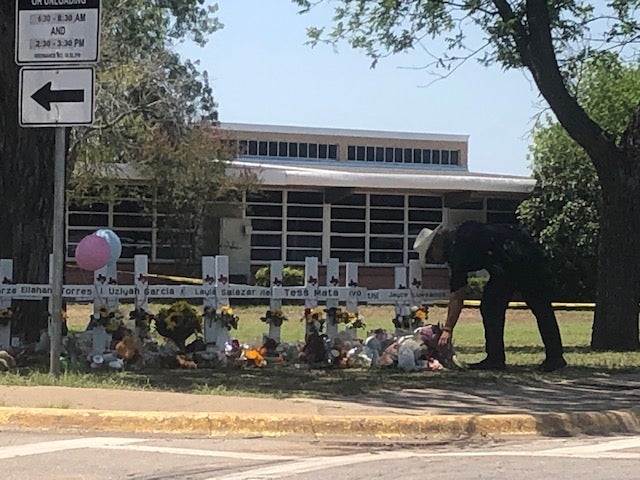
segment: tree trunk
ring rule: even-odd
[[[600,244],[599,249],[597,302],[592,333],[591,348],[598,350],[640,350],[638,315],[640,311],[639,304],[640,296],[640,106],[629,124],[621,142],[622,158],[611,158],[607,173],[600,175],[603,199],[600,223]]]
[[[4,52],[0,59],[0,195],[0,258],[11,258],[14,262],[14,281],[18,283],[48,283],[49,256],[51,249],[53,204],[54,132],[53,128],[22,128],[18,126],[18,86],[19,70],[14,62],[15,36],[15,1],[1,1],[0,6],[0,51]],[[14,303],[15,313],[14,330],[24,333],[27,341],[31,342],[38,339],[40,330],[46,327],[47,311],[46,301],[23,301]]]

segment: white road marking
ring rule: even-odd
[[[366,462],[393,460],[407,458],[425,457],[431,459],[448,457],[452,458],[469,457],[520,457],[524,456],[593,459],[614,459],[635,460],[640,459],[640,453],[626,452],[614,452],[617,450],[640,447],[640,437],[612,440],[607,442],[574,447],[567,447],[542,450],[498,450],[455,452],[430,452],[390,451],[342,456],[303,458],[293,462],[250,469],[227,475],[212,477],[205,480],[227,480],[270,479],[285,478],[314,471]]]
[[[8,459],[18,457],[43,454],[75,449],[94,448],[104,448],[114,446],[118,446],[122,448],[126,445],[146,441],[143,439],[121,438],[111,437],[89,437],[76,439],[53,441],[15,445],[0,448],[0,459]]]
[[[585,445],[551,449],[550,451],[560,454],[564,453],[568,455],[576,454],[576,455],[597,453],[623,449],[634,448],[640,447],[640,437],[628,437],[630,438],[616,439],[609,441]]]
[[[495,449],[480,451],[437,452],[400,450],[360,453],[348,455],[302,457],[243,452],[154,446],[150,445],[134,445],[154,440],[147,438],[140,439],[112,437],[93,437],[15,445],[0,448],[0,459],[4,459],[43,454],[75,449],[85,449],[120,450],[179,455],[238,459],[242,460],[271,462],[269,464],[243,470],[241,466],[236,473],[212,477],[206,480],[234,480],[286,478],[301,474],[332,468],[374,461],[399,460],[413,458],[498,457],[550,457],[592,459],[617,459],[636,460],[640,459],[640,452],[625,452],[620,450],[633,449],[640,449],[640,436],[635,437],[619,437],[583,445],[537,450],[503,450]]]
[[[329,468],[345,466],[374,461],[387,460],[394,460],[414,457],[417,455],[413,452],[391,451],[393,452],[370,453],[336,456],[304,457],[295,462],[273,465],[246,470],[231,474],[207,478],[206,480],[234,480],[265,479],[284,478]]]
[[[299,456],[289,456],[261,454],[245,452],[223,451],[169,447],[165,447],[141,445],[128,446],[124,447],[120,445],[112,445],[110,446],[102,447],[103,449],[135,451],[153,453],[173,454],[178,455],[226,458],[245,460],[264,461],[283,461],[299,459]]]

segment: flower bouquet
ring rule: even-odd
[[[305,308],[301,321],[304,321],[306,325],[306,332],[313,331],[320,333],[322,331],[325,321],[322,317],[321,313],[312,308]]]
[[[269,325],[273,325],[278,327],[282,325],[284,321],[288,321],[288,317],[284,314],[282,310],[278,308],[274,310],[266,310],[265,316],[261,317],[261,320]]]
[[[353,329],[364,328],[367,326],[364,322],[364,317],[357,312],[347,312],[347,321],[345,324],[347,329]]]
[[[106,331],[112,333],[114,332],[123,325],[124,316],[117,307],[111,309],[105,305],[101,305],[98,310],[98,313],[90,315],[90,325],[95,326],[95,325],[104,327]]]
[[[363,319],[358,313],[346,311],[339,307],[332,307],[325,309],[326,315],[326,320],[334,324],[344,324],[348,326],[353,325],[348,328],[359,328],[365,324],[362,321]]]
[[[134,321],[135,327],[142,330],[148,330],[151,324],[154,319],[154,315],[142,308],[137,308],[129,312],[129,319]]]
[[[218,323],[227,330],[236,329],[238,328],[239,317],[233,314],[233,310],[230,306],[226,305],[217,310],[212,307],[204,307],[203,318],[206,320],[210,320]]]
[[[10,306],[6,308],[0,308],[0,324],[5,325],[10,324],[13,317],[13,311]]]
[[[419,307],[415,306],[412,306],[410,315],[397,315],[393,320],[394,326],[399,329],[414,330],[417,328],[424,326],[425,322],[428,318],[428,306],[424,305]]]
[[[183,352],[185,349],[185,341],[191,336],[202,332],[202,321],[201,317],[195,308],[185,301],[177,301],[168,308],[162,308],[154,318],[155,327],[157,332],[164,337],[171,339]]]

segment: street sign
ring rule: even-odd
[[[16,45],[15,60],[17,64],[42,64],[95,63],[99,59],[100,0],[16,0]]]
[[[94,71],[92,67],[29,68],[20,69],[19,96],[19,124],[24,127],[70,126],[89,125],[94,122]]]

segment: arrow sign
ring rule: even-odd
[[[94,70],[90,67],[25,67],[20,70],[20,97],[19,124],[24,127],[34,127],[72,125],[89,125],[93,123],[94,113]]]
[[[30,97],[48,111],[52,110],[51,109],[50,103],[73,103],[84,102],[84,90],[71,89],[59,90],[51,90],[52,82],[48,82]]]

